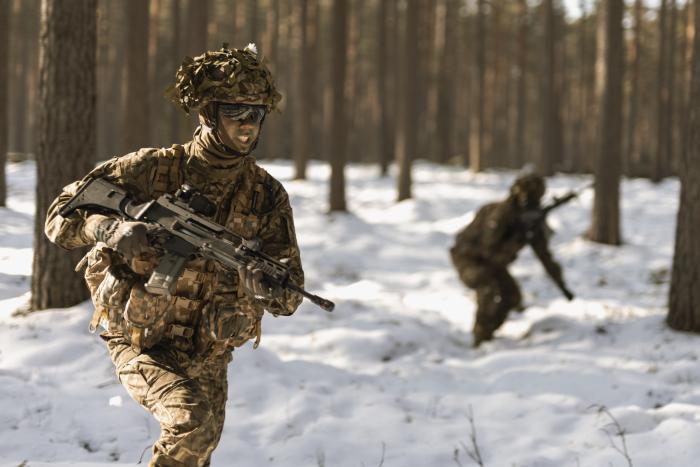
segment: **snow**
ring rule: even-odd
[[[479,205],[502,198],[516,174],[504,171],[474,174],[462,169],[417,163],[414,168],[414,199],[396,204],[394,179],[377,177],[375,166],[353,165],[347,169],[349,214],[326,214],[328,166],[312,163],[307,181],[291,181],[292,167],[288,162],[266,161],[262,164],[285,184],[291,197],[309,290],[337,302],[336,310],[329,314],[306,302],[291,318],[265,317],[261,347],[254,351],[250,345],[236,351],[230,368],[226,426],[212,462],[216,466],[475,466],[467,454],[473,429],[485,466],[625,466],[623,439],[634,467],[697,466],[700,455],[700,376],[696,335],[671,332],[664,323],[679,185],[675,179],[655,185],[643,180],[625,180],[622,189],[624,246],[617,248],[593,244],[580,237],[590,223],[591,191],[550,215],[550,223],[556,232],[551,245],[577,298],[568,303],[550,282],[532,253],[524,251],[511,270],[522,285],[527,311],[512,314],[495,339],[476,350],[470,348],[475,296],[460,283],[451,266],[447,251],[456,232],[471,219]],[[26,460],[30,467],[135,465],[158,435],[158,424],[121,389],[100,339],[87,332],[91,304],[15,317],[11,313],[27,301],[31,268],[34,168],[30,162],[8,165],[9,207],[1,209],[0,236],[0,467],[16,467]],[[550,197],[589,182],[590,177],[557,175],[549,180]]]

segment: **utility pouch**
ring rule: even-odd
[[[215,354],[220,354],[232,347],[239,347],[249,340],[256,338],[254,348],[258,346],[260,340],[262,312],[257,312],[252,309],[244,308],[228,303],[219,303],[208,306],[203,312],[198,339],[200,349],[205,348]]]
[[[123,331],[133,350],[138,353],[150,348],[159,343],[166,333],[172,320],[171,306],[173,301],[170,297],[151,294],[146,291],[141,283],[137,283],[131,289],[123,314]]]

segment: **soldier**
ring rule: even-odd
[[[207,466],[222,433],[227,392],[227,368],[233,349],[254,338],[256,348],[260,340],[263,310],[276,315],[291,315],[303,299],[298,293],[274,288],[263,281],[261,271],[241,269],[232,273],[211,260],[195,259],[188,262],[172,296],[157,296],[147,293],[142,285],[154,267],[157,251],[149,225],[80,209],[65,219],[57,212],[89,178],[102,178],[127,190],[140,203],[177,190],[184,183],[196,188],[217,206],[213,220],[249,239],[259,238],[263,252],[290,265],[292,283],[303,287],[303,275],[290,204],[282,184],[257,165],[251,153],[257,144],[265,117],[280,101],[270,73],[252,44],[244,49],[230,49],[224,43],[224,48],[192,58],[187,57],[177,72],[175,85],[167,92],[185,111],[198,110],[200,123],[191,142],[162,149],[146,148],[105,162],[89,173],[85,179],[68,185],[49,208],[45,232],[52,241],[67,249],[91,245],[92,249],[78,266],[87,268],[85,275],[95,307],[91,328],[101,324],[106,329],[102,335],[120,381],[130,395],[159,421],[161,429],[149,466]]]
[[[483,341],[490,340],[495,332],[504,322],[511,309],[522,311],[522,297],[517,283],[508,271],[507,266],[515,260],[518,253],[525,245],[529,244],[551,278],[569,300],[573,299],[573,295],[565,285],[560,266],[553,258],[548,247],[548,238],[550,231],[540,210],[540,201],[545,192],[545,183],[543,178],[535,174],[528,174],[517,178],[511,187],[509,197],[503,201],[486,205],[478,211],[473,221],[458,234],[454,245],[450,250],[453,263],[463,283],[477,292],[477,309],[473,332],[473,346],[478,347]]]

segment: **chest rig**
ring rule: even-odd
[[[220,356],[253,338],[256,348],[260,341],[263,309],[239,287],[237,272],[223,269],[216,262],[199,259],[189,261],[177,282],[174,294],[170,297],[160,297],[145,293],[137,278],[123,267],[115,267],[112,256],[98,245],[86,257],[87,267],[85,277],[93,296],[95,311],[90,327],[93,331],[100,324],[109,331],[123,334],[130,342],[133,349],[138,353],[161,342],[192,355],[193,365]],[[199,158],[188,153],[191,148],[175,145],[170,148],[159,150],[149,189],[152,198],[174,193],[186,182],[217,206],[213,220],[247,239],[257,238],[272,210],[274,203],[270,188],[263,183],[267,173],[255,164],[253,158],[241,159],[234,167],[226,168],[209,167]],[[145,259],[141,264],[137,259],[131,263],[130,269],[142,275],[154,265]]]
[[[260,341],[263,309],[239,287],[237,272],[223,269],[216,262],[196,259],[189,262],[177,283],[172,308],[172,331],[168,337],[175,346],[202,355],[217,356],[254,338],[256,348]],[[244,158],[232,167],[220,168],[208,166],[200,158],[190,154],[187,147],[174,146],[159,155],[153,186],[153,197],[176,191],[183,183],[187,183],[203,195],[217,207],[213,220],[247,239],[257,238],[274,204],[270,188],[263,183],[266,173],[254,163],[254,158]]]

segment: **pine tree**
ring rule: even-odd
[[[35,225],[35,237],[30,308],[34,310],[72,306],[86,299],[88,292],[80,275],[73,270],[83,251],[67,252],[49,242],[44,235],[44,221],[49,205],[65,185],[85,175],[93,167],[96,142],[95,108],[96,104],[96,14],[97,0],[78,0],[67,2],[60,0],[43,0],[42,7],[40,45],[41,51],[39,99],[39,140],[37,156],[37,181]]]

